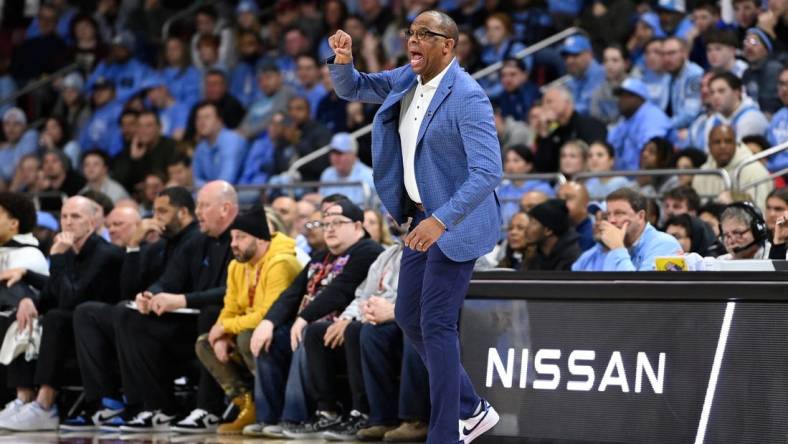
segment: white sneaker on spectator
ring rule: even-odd
[[[2,411],[0,411],[0,422],[5,418],[10,416],[14,416],[25,404],[25,402],[17,398],[7,403]]]
[[[245,436],[275,438],[284,438],[283,429],[281,425],[277,424],[256,423],[244,427],[242,434]]]
[[[187,417],[170,427],[170,431],[177,433],[199,434],[216,432],[219,424],[219,418],[216,416],[202,409],[194,409]]]
[[[498,423],[500,418],[498,414],[495,410],[486,400],[482,399],[476,413],[469,418],[460,420],[459,425],[460,443],[469,444],[474,440],[492,428]]]
[[[57,407],[53,406],[48,410],[43,409],[39,403],[35,401],[26,404],[19,409],[16,413],[6,416],[0,420],[0,429],[20,432],[33,431],[57,431],[59,423],[59,416]]]
[[[175,417],[167,415],[158,410],[156,411],[143,411],[137,414],[132,420],[127,422],[119,428],[121,433],[152,433],[167,432],[170,430],[170,426]]]

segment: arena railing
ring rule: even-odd
[[[582,29],[577,27],[571,27],[552,35],[520,51],[513,56],[518,59],[522,59],[535,53],[558,43],[570,36],[582,32]],[[327,154],[330,150],[329,145],[326,145],[300,158],[294,162],[285,174],[297,181],[300,176],[299,169],[303,166]],[[503,67],[503,62],[497,62],[472,74],[472,78],[477,80],[490,74],[499,71]],[[351,133],[351,136],[357,139],[370,133],[372,129],[372,124],[369,124]]]
[[[771,173],[768,177],[742,184],[741,181],[741,173],[747,166],[754,163],[781,153],[788,150],[788,142],[784,142],[754,155],[740,163],[734,170],[733,175],[733,189],[739,191],[744,191],[748,189],[756,187],[761,184],[783,175],[788,174],[788,168],[784,168],[779,171]]]
[[[595,178],[624,177],[642,176],[659,177],[669,177],[679,175],[687,175],[691,176],[700,175],[710,175],[719,176],[723,182],[724,190],[728,191],[732,189],[732,183],[731,178],[727,171],[723,169],[654,169],[650,170],[638,170],[618,171],[596,172],[582,172],[575,175],[572,180]],[[604,198],[604,196],[591,196],[592,198]],[[711,196],[700,196],[703,197],[713,197]]]

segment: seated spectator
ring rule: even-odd
[[[670,75],[666,73],[663,68],[662,47],[664,40],[658,37],[654,37],[645,44],[643,55],[643,62],[639,69],[643,83],[646,85],[649,97],[649,101],[661,109],[665,109],[669,100],[670,90]],[[658,25],[658,20],[655,15],[654,19]],[[632,60],[637,61],[634,55]]]
[[[718,256],[724,252],[724,247],[718,242],[710,228],[705,222],[689,214],[685,213],[670,216],[665,223],[665,232],[675,237],[685,253],[696,253],[704,257],[714,257]]]
[[[238,216],[230,227],[231,246],[235,260],[230,262],[228,270],[228,283],[221,312],[216,323],[209,332],[198,337],[195,347],[197,356],[223,389],[227,396],[241,411],[232,423],[223,424],[216,430],[220,434],[241,433],[245,427],[255,422],[255,409],[252,393],[255,362],[250,345],[260,339],[253,334],[261,332],[256,327],[279,296],[292,282],[301,269],[295,255],[295,241],[283,233],[270,234],[267,224],[259,223],[265,216],[259,208]]]
[[[697,216],[699,211],[701,202],[700,197],[696,191],[690,186],[681,185],[669,190],[662,195],[662,206],[665,218],[669,218],[673,216],[684,214],[688,214],[692,216]]]
[[[698,212],[698,218],[706,223],[714,233],[715,237],[719,239],[720,235],[719,229],[720,223],[720,218],[727,205],[715,202],[710,202],[700,208]]]
[[[594,118],[583,115],[576,111],[572,93],[564,87],[553,87],[544,92],[542,111],[533,128],[536,135],[535,167],[538,172],[555,172],[559,170],[560,149],[563,144],[570,140],[580,139],[587,143],[606,139],[607,131],[603,123]]]
[[[601,222],[607,219],[607,207],[605,202],[593,203],[589,205],[588,211],[593,214],[596,223],[594,224],[592,233],[594,242],[593,246],[582,253],[572,265],[571,271],[603,271],[606,258],[610,250],[601,242]]]
[[[12,72],[19,88],[23,87],[30,81],[37,79],[43,75],[52,74],[67,63],[67,45],[63,37],[57,35],[58,11],[51,3],[42,4],[38,11],[38,24],[39,32],[36,36],[27,39],[20,45],[13,49]]]
[[[164,57],[164,67],[160,70],[160,74],[163,78],[168,90],[176,101],[185,105],[190,106],[197,102],[201,96],[201,89],[202,81],[200,71],[190,64],[189,50],[188,52],[185,42],[178,37],[171,35],[165,40],[163,53]]]
[[[230,129],[234,129],[238,127],[242,120],[245,114],[245,110],[239,101],[229,94],[226,74],[220,70],[210,70],[203,76],[203,101],[194,105],[190,111],[186,132],[184,138],[188,140],[193,140],[197,131],[197,113],[204,102],[212,103],[216,108],[218,115],[226,127]]]
[[[43,177],[40,192],[56,192],[70,196],[76,195],[85,186],[86,182],[82,176],[71,168],[68,158],[62,151],[56,150],[49,150],[44,153],[42,157],[42,173]],[[62,204],[62,200],[60,196],[54,196],[50,195],[45,197],[43,196],[39,198],[40,208],[45,211],[58,211]]]
[[[646,221],[647,199],[639,193],[627,188],[623,188],[608,195],[606,199],[607,211],[607,220],[599,221],[600,241],[609,251],[604,260],[602,271],[651,271],[656,269],[655,258],[661,256],[679,255],[683,252],[679,243],[673,236],[659,231]]]
[[[772,146],[788,142],[788,65],[781,70],[778,79],[778,96],[783,106],[777,111],[772,118],[766,133],[767,139]],[[788,150],[783,152],[768,159],[768,167],[769,171],[776,172],[788,167]]]
[[[640,170],[645,170],[664,169],[669,167],[669,163],[672,156],[674,147],[668,139],[661,137],[654,137],[646,143],[640,154]],[[660,195],[675,186],[676,179],[664,176],[638,176],[636,179],[637,188],[642,193],[647,195],[656,196]]]
[[[34,128],[27,129],[27,117],[21,109],[14,107],[5,112],[2,119],[3,133],[5,136],[5,141],[0,144],[0,184],[4,187],[10,183],[14,177],[14,173],[21,158],[26,155],[36,153],[38,138],[38,133]]]
[[[22,354],[7,367],[9,384],[17,389],[17,400],[9,405],[0,420],[3,429],[13,431],[54,431],[58,429],[59,417],[56,401],[57,391],[66,381],[63,369],[68,359],[74,352],[73,317],[74,310],[78,304],[90,300],[114,301],[118,294],[118,275],[122,261],[122,251],[94,234],[93,215],[95,208],[89,200],[79,195],[65,201],[61,213],[61,224],[63,231],[57,235],[50,252],[51,258],[49,278],[29,272],[27,268],[20,269],[14,279],[22,279],[42,291],[37,297],[26,297],[20,300],[17,310],[18,326],[21,330],[32,327],[33,320],[41,314],[42,336],[37,360],[27,362]],[[37,394],[32,387],[39,387]]]
[[[550,198],[546,193],[539,191],[531,191],[524,193],[520,200],[520,211],[526,213],[530,212],[533,207],[546,201]]]
[[[337,394],[326,378],[332,374],[322,375],[323,366],[311,365],[308,370],[311,378],[323,376],[323,380],[313,380],[318,393],[316,416],[301,424],[283,429],[281,422],[296,419],[283,416],[285,389],[289,390],[299,376],[286,374],[292,355],[293,365],[303,365],[306,349],[301,344],[305,333],[312,334],[313,329],[322,329],[324,334],[327,323],[314,323],[321,320],[334,320],[352,300],[357,287],[367,276],[370,266],[382,251],[380,245],[370,239],[363,228],[363,211],[346,199],[328,205],[323,216],[324,237],[328,250],[312,256],[312,260],[274,304],[258,327],[261,331],[258,342],[252,343],[252,351],[257,357],[256,379],[260,386],[260,393],[255,398],[260,426],[258,431],[266,436],[286,436],[290,438],[319,437],[326,431],[342,422],[342,413],[339,409]]]
[[[258,91],[249,106],[247,112],[239,126],[239,132],[249,138],[257,137],[268,127],[273,116],[278,113],[286,113],[288,102],[297,94],[292,87],[284,83],[279,67],[275,63],[263,62],[259,67],[257,76],[258,86]]]
[[[176,101],[162,76],[154,76],[150,81],[145,84],[146,89],[145,96],[147,100],[157,113],[159,134],[175,140],[182,140],[186,130],[191,104]]]
[[[764,136],[758,135],[749,135],[741,138],[741,142],[745,144],[754,155],[762,152],[771,147],[770,143]],[[768,158],[763,158],[758,160],[768,168]]]
[[[95,84],[103,79],[115,85],[115,91],[117,99],[124,102],[138,93],[145,79],[153,74],[152,68],[132,57],[136,38],[130,33],[125,31],[118,34],[112,39],[109,57],[98,65],[89,78],[86,86],[88,90],[95,88]]]
[[[281,219],[283,223],[283,231],[286,233],[292,234],[293,226],[298,216],[297,209],[298,205],[295,199],[289,196],[279,196],[272,201],[271,207]]]
[[[773,114],[781,107],[777,95],[777,80],[783,68],[781,62],[774,57],[774,43],[771,36],[760,27],[754,27],[747,30],[743,44],[743,55],[750,65],[741,77],[747,95],[755,101],[764,113]]]
[[[80,304],[75,311],[75,333],[77,358],[82,376],[85,396],[82,409],[59,425],[61,430],[74,431],[94,430],[99,429],[118,431],[125,418],[132,419],[140,409],[142,387],[135,387],[128,377],[121,397],[121,377],[116,356],[120,344],[113,328],[115,316],[126,311],[125,303],[134,300],[136,294],[145,290],[156,281],[174,257],[182,254],[182,249],[198,232],[194,217],[194,202],[190,193],[184,188],[168,188],[156,197],[154,217],[144,220],[133,226],[133,232],[125,245],[126,253],[120,275],[120,299],[125,302],[118,306],[102,302],[88,302]],[[159,240],[150,242],[151,234],[161,235]]]
[[[495,99],[495,103],[499,106],[503,117],[510,117],[517,121],[522,121],[526,120],[530,109],[539,98],[541,94],[535,83],[529,81],[529,73],[526,64],[523,60],[514,58],[508,58],[503,61],[503,65],[500,72],[500,82],[502,90],[499,96]]]
[[[701,111],[700,83],[703,75],[703,68],[688,60],[689,52],[687,41],[679,36],[672,36],[665,39],[662,49],[663,63],[663,69],[670,75],[671,81],[668,101],[664,112],[670,119],[670,126],[677,131],[688,128]]]
[[[515,213],[519,211],[519,201],[522,196],[530,191],[539,191],[544,193],[549,196],[554,196],[554,191],[548,182],[540,180],[504,179],[497,189],[496,192],[501,203],[501,215],[503,221],[508,222]],[[507,149],[504,155],[504,173],[508,175],[523,174],[527,174],[533,172],[534,162],[534,155],[530,149],[524,145],[516,145]]]
[[[275,166],[275,153],[276,147],[271,137],[275,125],[271,125],[271,131],[263,133],[256,140],[252,141],[243,164],[237,184],[242,185],[266,184],[274,172]],[[242,190],[241,195],[242,201],[248,200],[250,195],[255,202],[259,199],[260,191],[256,190]]]
[[[141,216],[138,209],[128,206],[120,206],[115,208],[106,216],[106,225],[108,229],[110,241],[112,244],[125,249],[129,244],[133,235],[141,221]]]
[[[312,213],[304,225],[304,230],[302,234],[306,243],[309,247],[309,253],[314,254],[326,248],[322,225],[322,212],[318,210]]]
[[[536,253],[525,266],[525,269],[537,271],[548,270],[553,271],[570,270],[572,264],[580,255],[582,251],[578,243],[579,237],[572,227],[568,210],[564,201],[559,199],[551,199],[534,207],[528,214],[529,218],[528,225],[525,235],[526,243],[536,246]]]
[[[152,173],[162,175],[166,174],[168,165],[176,155],[176,149],[174,140],[161,134],[161,123],[156,113],[152,111],[143,111],[138,115],[135,133],[129,145],[117,156],[112,165],[112,176],[125,187],[127,191],[133,192],[147,175]]]
[[[526,236],[529,226],[529,217],[527,213],[518,210],[509,221],[503,257],[496,266],[499,268],[508,268],[521,271],[528,262],[535,252],[531,245],[527,242]]]
[[[705,51],[710,70],[729,72],[741,78],[749,65],[744,61],[736,58],[737,50],[741,45],[741,41],[732,29],[712,29],[703,36],[706,44]]]
[[[733,0],[734,16],[734,29],[740,42],[743,40],[746,34],[747,30],[755,26],[758,21],[759,14],[762,10],[762,2],[759,0]]]
[[[635,78],[630,77],[625,80],[617,90],[619,108],[623,118],[608,134],[607,141],[615,148],[616,170],[638,170],[638,163],[642,150],[648,141],[655,137],[665,137],[670,129],[671,123],[665,113],[650,102],[647,88],[643,82]]]
[[[217,106],[210,102],[203,102],[195,106],[197,122],[197,134],[200,140],[195,150],[193,160],[193,173],[195,186],[202,187],[205,183],[215,180],[222,180],[232,184],[238,179],[246,153],[246,140],[236,132],[225,127]]]
[[[594,219],[589,215],[588,208],[590,200],[588,192],[586,188],[583,184],[576,182],[568,182],[558,187],[557,198],[564,200],[569,212],[570,221],[572,226],[579,237],[578,242],[583,252],[594,245],[593,233]]]
[[[701,80],[701,96],[702,108],[701,112],[692,123],[686,132],[680,131],[675,133],[677,145],[682,148],[687,147],[696,147],[704,152],[708,152],[707,141],[709,132],[716,122],[716,112],[712,100],[712,95],[710,86],[711,80],[715,76],[715,71],[709,71],[704,74]]]
[[[769,255],[769,259],[784,260],[788,260],[788,250],[786,247],[786,240],[788,240],[788,211],[787,211],[775,221],[775,229],[773,230],[772,243]]]
[[[319,188],[319,194],[326,196],[337,193],[345,195],[351,202],[363,207],[373,206],[376,193],[373,179],[372,170],[357,159],[358,147],[356,139],[348,133],[338,133],[333,136],[329,145],[331,149],[329,157],[331,166],[323,171],[320,177],[320,182],[362,182],[361,186],[324,185]]]
[[[588,145],[581,140],[570,140],[563,145],[560,150],[559,171],[563,175],[570,180],[579,173],[586,171],[587,165],[588,149]]]
[[[192,189],[194,186],[191,164],[191,159],[185,155],[177,155],[166,164],[166,175],[169,180],[167,186],[177,186]]]
[[[92,114],[80,131],[78,142],[83,150],[98,148],[104,150],[113,158],[123,150],[123,140],[121,134],[120,121],[124,103],[115,96],[115,84],[106,79],[98,78],[92,86]]]
[[[262,41],[260,35],[250,30],[242,30],[238,32],[238,39],[237,46],[239,59],[230,72],[230,92],[243,106],[248,108],[251,104],[258,92],[256,79],[258,66],[262,60],[263,54]],[[254,2],[247,3],[254,5]]]
[[[201,37],[206,36],[214,36],[217,40],[217,62],[226,67],[232,66],[236,60],[234,32],[232,28],[219,18],[216,8],[212,5],[206,5],[199,8],[194,15],[195,31],[191,41],[191,57],[198,69],[204,69],[207,67],[200,63],[199,51],[198,44]]]
[[[20,302],[18,296],[25,294],[30,287],[25,281],[11,282],[10,275],[21,272],[22,269],[44,276],[49,275],[49,267],[40,247],[39,243],[32,233],[38,224],[43,223],[37,221],[37,215],[34,204],[29,198],[19,193],[0,192],[0,217],[4,222],[0,227],[0,281],[4,281],[4,286],[0,291],[0,305],[4,310],[15,307]],[[2,323],[0,330],[6,331],[9,325],[16,317],[7,317],[8,321]],[[52,217],[52,221],[56,225],[56,221]],[[0,416],[6,416],[1,411]]]
[[[773,189],[767,197],[766,203],[765,220],[768,229],[770,233],[774,233],[777,220],[788,210],[788,188]]]
[[[66,37],[70,37],[71,48],[69,48],[69,58],[80,64],[86,72],[93,72],[98,64],[105,59],[109,52],[109,49],[99,31],[99,26],[95,18],[89,14],[85,13],[76,13],[68,24],[69,30]]]
[[[628,51],[622,46],[618,44],[611,44],[604,49],[603,56],[603,65],[605,73],[605,79],[596,90],[592,92],[589,107],[589,114],[607,125],[611,125],[617,122],[620,116],[615,91],[627,77],[631,66],[631,62]]]
[[[722,168],[732,175],[737,166],[753,155],[745,145],[736,142],[736,133],[730,125],[720,125],[711,130],[709,137],[709,145],[710,157],[701,169],[715,169]],[[692,186],[701,195],[717,195],[725,189],[721,178],[717,176],[699,176],[693,179]],[[755,162],[744,167],[739,177],[741,187],[767,177],[769,173],[762,164]],[[766,197],[773,188],[773,181],[767,181],[749,190],[759,208],[765,208]]]
[[[308,101],[302,97],[293,97],[288,104],[288,116],[292,120],[294,127],[288,130],[288,140],[291,145],[294,158],[303,157],[328,144],[331,139],[331,134],[324,126],[311,119]],[[322,173],[329,165],[329,156],[325,155],[303,166],[299,170],[304,180],[308,181],[312,180],[317,181]]]
[[[750,135],[765,135],[769,123],[763,113],[758,109],[758,105],[751,99],[742,95],[742,82],[738,77],[728,72],[715,74],[711,79],[710,85],[712,109],[716,112],[713,125],[726,124],[731,125],[739,138]]]
[[[310,106],[311,118],[316,118],[317,111],[319,103],[327,93],[327,91],[322,82],[320,64],[316,58],[310,54],[301,54],[296,59],[296,63],[297,93],[307,99]]]
[[[81,150],[77,142],[72,139],[72,134],[71,129],[66,122],[58,117],[50,117],[45,120],[38,142],[39,150],[59,149],[66,153],[73,165],[78,165],[81,157]]]
[[[588,153],[588,171],[595,173],[600,173],[609,172],[613,170],[615,163],[615,150],[609,143],[602,141],[591,142]],[[615,176],[611,177],[592,177],[585,180],[584,184],[592,200],[601,200],[610,193],[620,188],[631,186],[631,182],[625,177],[621,176]]]
[[[487,18],[485,27],[486,37],[486,44],[481,50],[481,62],[486,66],[514,57],[525,48],[523,44],[514,40],[513,35],[513,30],[511,18],[507,15],[502,13],[494,13]],[[504,88],[497,76],[493,73],[487,77],[479,80],[479,82],[486,91],[488,96],[494,99],[498,98],[503,92]]]
[[[62,78],[59,94],[51,114],[65,122],[64,126],[70,129],[72,134],[77,135],[81,130],[90,117],[91,113],[89,105],[83,92],[84,86],[83,76],[77,72],[73,72]]]
[[[128,198],[129,196],[123,186],[109,177],[109,156],[103,151],[97,149],[85,151],[82,157],[82,171],[87,183],[80,191],[81,192],[91,189],[95,191],[100,191],[109,197],[114,203],[119,200]]]
[[[472,31],[466,30],[460,30],[458,40],[456,47],[456,56],[458,64],[467,71],[465,72],[474,73],[485,67],[481,61],[480,58],[481,49],[478,40],[474,35]]]
[[[41,161],[37,155],[33,154],[28,154],[21,158],[18,165],[13,179],[8,186],[8,191],[14,192],[29,193],[38,192],[41,179]]]
[[[364,210],[364,227],[371,239],[385,247],[388,247],[396,243],[392,237],[391,230],[385,218],[380,211],[371,209]],[[303,202],[304,201],[299,201],[299,208]]]
[[[708,2],[698,2],[692,9],[690,14],[692,22],[692,27],[687,34],[686,38],[688,42],[690,60],[705,70],[709,68],[709,61],[707,60],[706,51],[708,43],[707,34],[727,25],[720,18],[721,13],[720,8],[716,3]]]
[[[722,214],[720,221],[721,238],[728,253],[718,257],[718,259],[725,260],[761,259],[768,259],[771,245],[768,238],[768,230],[760,211],[753,205],[747,202],[739,202],[737,203],[729,204]]]
[[[565,63],[567,72],[571,77],[566,84],[574,100],[576,111],[581,114],[589,114],[592,94],[605,80],[605,70],[594,58],[592,49],[589,39],[583,35],[575,35],[567,38],[564,42],[560,50]]]
[[[669,168],[682,169],[699,169],[706,161],[708,156],[703,152],[697,149],[691,148],[687,148],[685,149],[674,153],[669,163]],[[691,186],[693,178],[691,175],[676,175],[676,183],[681,186]]]

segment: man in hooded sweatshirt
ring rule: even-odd
[[[579,236],[573,228],[569,216],[569,211],[564,200],[558,199],[551,199],[534,207],[529,213],[530,218],[526,232],[526,240],[531,244],[536,244],[537,252],[527,270],[550,270],[555,271],[564,270],[569,271],[573,263],[580,255],[582,251],[579,245]]]

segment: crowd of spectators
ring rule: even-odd
[[[781,175],[788,166],[788,151],[754,162],[753,155],[788,140],[788,1],[733,0],[733,12],[712,1],[557,0],[504,2],[472,0],[216,1],[170,23],[169,19],[192,3],[178,0],[78,2],[53,0],[25,10],[3,9],[0,37],[0,101],[71,64],[67,74],[0,105],[0,281],[0,306],[11,313],[0,325],[39,337],[40,347],[30,352],[18,347],[10,360],[0,355],[10,401],[0,413],[0,430],[101,430],[125,432],[232,433],[269,437],[413,441],[425,439],[430,410],[425,367],[394,321],[403,228],[392,223],[375,192],[371,162],[371,134],[350,135],[373,121],[377,107],[338,98],[324,61],[332,55],[326,38],[340,28],[352,35],[355,66],[374,73],[406,64],[404,31],[419,11],[435,7],[447,11],[460,27],[455,60],[470,73],[500,61],[501,69],[478,80],[491,99],[506,178],[496,192],[501,204],[501,242],[476,263],[476,270],[502,268],[526,271],[647,271],[657,269],[657,257],[681,258],[691,270],[714,269],[717,260],[785,259],[788,236],[788,190]],[[584,31],[522,59],[521,50],[573,24]],[[70,417],[62,407],[64,386],[82,385],[84,398]],[[632,170],[701,169],[710,174],[636,175]],[[730,190],[715,170],[735,176],[741,190]],[[326,145],[330,150],[308,162],[301,161]],[[183,378],[196,397],[180,396]]]

